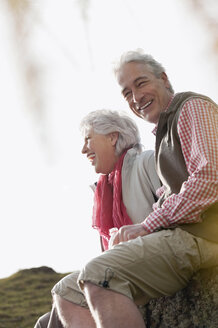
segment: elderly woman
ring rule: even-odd
[[[98,110],[88,114],[81,122],[81,130],[84,137],[84,144],[81,152],[86,156],[94,167],[96,172],[100,174],[99,179],[94,191],[94,200],[92,226],[98,230],[101,237],[103,250],[107,250],[110,246],[109,242],[113,229],[118,229],[124,225],[135,224],[140,224],[143,220],[152,210],[152,205],[156,199],[155,192],[161,186],[155,170],[154,157],[153,151],[141,151],[140,137],[138,129],[134,121],[125,114],[119,112],[107,110]],[[35,328],[45,328],[63,327],[56,315],[56,310],[61,316],[63,323],[68,322],[75,322],[72,327],[86,326],[89,327],[96,327],[87,307],[86,301],[77,283],[79,272],[75,272],[65,277],[55,285],[52,291],[54,301],[54,305],[51,313],[45,315],[37,321]],[[86,311],[88,317],[80,316],[80,311]],[[104,284],[108,283],[108,276],[103,283]],[[81,322],[80,317],[87,321]]]

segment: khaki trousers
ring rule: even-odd
[[[83,286],[85,281],[90,282],[103,288],[109,289],[127,296],[133,300],[137,305],[146,304],[150,299],[159,297],[172,295],[187,285],[194,273],[200,269],[218,265],[218,244],[197,237],[179,228],[173,229],[163,230],[143,237],[139,237],[135,239],[115,246],[110,250],[93,259],[79,272],[75,272],[65,277],[54,286],[52,292],[57,294],[69,301],[84,307],[88,307],[83,294]],[[48,324],[47,328],[59,327],[61,326],[52,326]],[[37,326],[34,328],[44,328],[44,326]],[[52,314],[53,318],[55,314],[53,310]]]

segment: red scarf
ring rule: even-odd
[[[123,162],[125,156],[127,151],[125,151],[117,162],[115,167],[113,171],[108,175],[101,175],[98,181],[97,186],[95,191],[94,200],[93,212],[92,223],[93,228],[97,229],[102,237],[103,246],[106,251],[108,248],[108,243],[110,238],[109,231],[110,229],[115,227],[119,228],[124,225],[131,225],[132,222],[127,213],[126,208],[123,202],[122,197],[122,178],[121,174]]]

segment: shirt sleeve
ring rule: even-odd
[[[218,118],[217,105],[199,98],[195,98],[186,102],[181,111],[178,121],[178,133],[184,158],[189,175],[188,179],[182,184],[179,194],[173,194],[165,200],[160,208],[154,204],[152,213],[147,217],[143,223],[146,230],[150,233],[157,230],[171,226],[187,223],[196,223],[201,221],[200,213],[210,205],[218,201]]]

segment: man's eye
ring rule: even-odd
[[[127,99],[131,96],[131,92],[129,92],[131,91],[127,92],[124,94],[124,98]]]
[[[143,85],[147,82],[144,81],[142,81],[138,83],[137,86],[138,87],[144,86]]]

